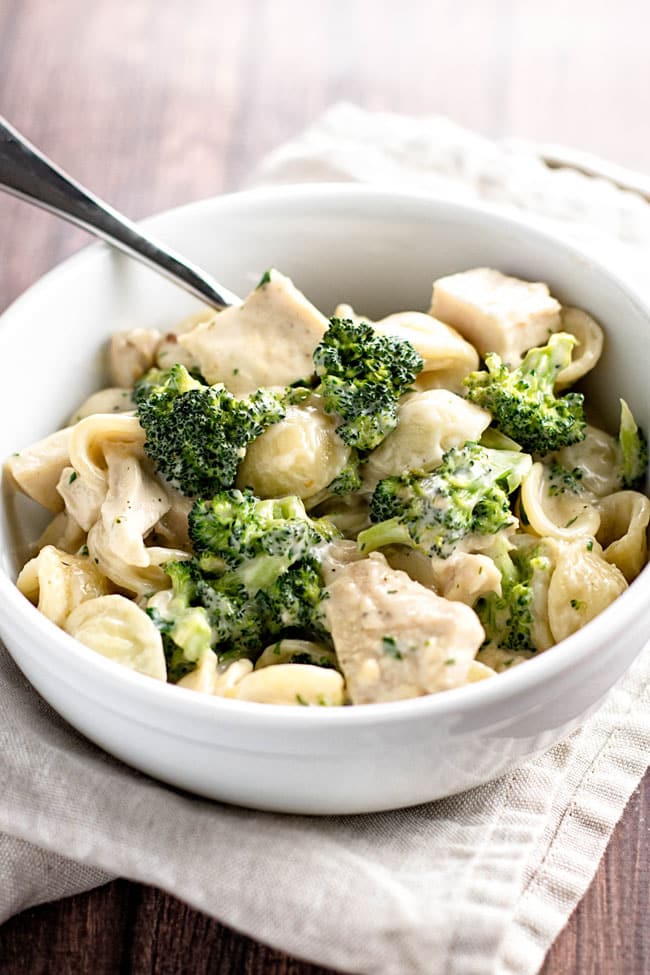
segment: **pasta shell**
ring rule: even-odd
[[[125,667],[166,682],[166,666],[160,633],[149,616],[132,601],[120,595],[106,595],[82,603],[70,614],[65,622],[66,631],[89,648]]]
[[[340,673],[331,669],[303,664],[281,664],[262,668],[244,677],[226,696],[260,703],[294,705],[338,706],[343,704],[343,695],[344,681]]]

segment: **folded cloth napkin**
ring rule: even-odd
[[[340,970],[378,975],[532,975],[539,970],[547,950],[587,888],[614,827],[647,766],[650,749],[650,646],[582,729],[562,743],[495,782],[450,799],[392,813],[323,819],[260,813],[201,800],[162,785],[112,759],[77,734],[38,697],[0,647],[0,919],[36,903],[82,891],[118,875],[160,887],[244,933],[287,952]],[[256,178],[265,182],[329,179],[377,180],[441,190],[457,199],[486,198],[505,207],[536,211],[636,275],[642,271],[642,247],[650,244],[650,207],[638,197],[576,173],[548,170],[529,147],[493,143],[439,118],[417,120],[366,113],[346,105],[329,111],[313,128],[266,160]]]

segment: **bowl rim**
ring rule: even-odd
[[[546,685],[577,667],[593,652],[591,636],[598,630],[598,643],[606,642],[645,613],[650,579],[650,565],[646,566],[628,588],[607,608],[578,632],[529,660],[498,675],[498,680],[485,680],[441,692],[404,700],[343,707],[305,707],[249,702],[193,692],[132,671],[81,644],[38,611],[19,591],[4,569],[0,569],[0,619],[4,628],[32,629],[39,638],[35,645],[54,644],[62,654],[72,655],[77,668],[90,677],[102,678],[102,686],[145,698],[142,702],[163,705],[184,717],[220,717],[245,723],[256,722],[306,727],[380,724],[485,711]],[[416,202],[437,208],[450,216],[477,218],[525,233],[581,261],[587,260],[596,270],[605,275],[646,318],[650,318],[650,306],[633,285],[591,253],[589,247],[562,239],[542,217],[504,213],[502,209],[487,203],[448,200],[435,193],[412,188],[348,183],[305,183],[294,185],[260,187],[197,200],[162,211],[137,222],[151,232],[175,217],[231,209],[248,211],[266,203],[299,203],[306,200],[324,205],[355,200],[395,204]],[[26,289],[0,315],[0,338],[20,328],[23,308],[54,281],[81,273],[84,265],[114,253],[110,245],[96,241],[56,265]],[[63,682],[71,684],[69,671],[57,672]],[[45,658],[46,669],[52,660]],[[112,703],[107,694],[105,704]]]

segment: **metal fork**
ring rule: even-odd
[[[240,299],[196,266],[138,229],[136,225],[75,181],[23,137],[19,132],[0,116],[0,188],[24,200],[54,213],[92,233],[162,274],[204,302],[217,309],[240,303]]]

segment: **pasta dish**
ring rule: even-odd
[[[53,515],[16,585],[43,614],[87,647],[140,673],[194,691],[247,701],[310,706],[354,705],[418,697],[490,678],[538,655],[583,627],[616,599],[645,566],[650,502],[642,491],[647,467],[647,443],[624,399],[616,432],[601,429],[575,384],[597,364],[603,345],[603,330],[586,311],[559,304],[545,284],[523,281],[483,267],[437,279],[429,312],[404,311],[373,322],[342,304],[328,321],[283,274],[271,269],[242,304],[217,312],[207,309],[164,333],[144,328],[114,334],[108,351],[111,385],[89,396],[63,428],[7,459],[4,469],[11,483]]]

